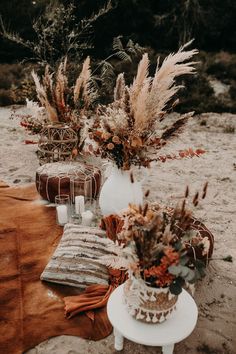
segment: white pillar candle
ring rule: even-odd
[[[84,196],[80,195],[81,196],[75,196],[75,213],[77,214],[81,214],[82,216],[82,212],[83,213],[85,209],[85,205]]]
[[[62,225],[66,224],[68,221],[68,210],[66,205],[57,205],[56,207],[58,223]]]
[[[82,225],[85,226],[91,226],[91,225],[93,218],[93,213],[90,211],[88,210],[86,211],[81,214],[82,218]]]

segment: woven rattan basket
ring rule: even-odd
[[[138,320],[145,322],[154,323],[160,323],[164,321],[169,318],[175,309],[178,298],[179,297],[170,293],[169,288],[153,288],[143,285],[139,288],[138,284],[135,281],[128,279],[124,285],[124,297],[125,303],[127,307],[128,312]]]
[[[68,125],[61,123],[56,123],[58,124],[49,125],[43,128],[40,135],[38,146],[38,155],[39,161],[41,165],[46,163],[62,161],[68,160],[71,157],[73,149],[77,148],[78,144],[78,133]]]

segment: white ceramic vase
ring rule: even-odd
[[[132,183],[130,178],[131,170],[124,171],[114,166],[111,171],[110,175],[102,186],[99,199],[99,203],[102,214],[103,215],[117,214],[119,211],[128,207],[129,203],[137,204],[138,205],[143,204],[143,198],[142,183],[134,178],[134,183]]]

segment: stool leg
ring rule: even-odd
[[[174,344],[170,344],[170,345],[163,346],[162,349],[162,353],[165,354],[173,354],[174,348]]]
[[[124,337],[121,334],[116,328],[114,328],[115,344],[114,346],[117,351],[119,351],[123,350]]]

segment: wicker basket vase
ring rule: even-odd
[[[59,123],[48,125],[41,130],[38,146],[38,155],[39,161],[41,165],[46,163],[62,161],[68,160],[71,156],[73,149],[77,148],[78,144],[78,133],[71,127],[67,124]]]
[[[134,317],[138,320],[145,322],[152,323],[160,323],[170,318],[176,307],[178,296],[171,294],[168,287],[166,288],[155,288],[149,287],[142,281],[134,279],[128,279],[124,285],[124,300],[127,307],[128,313]]]

